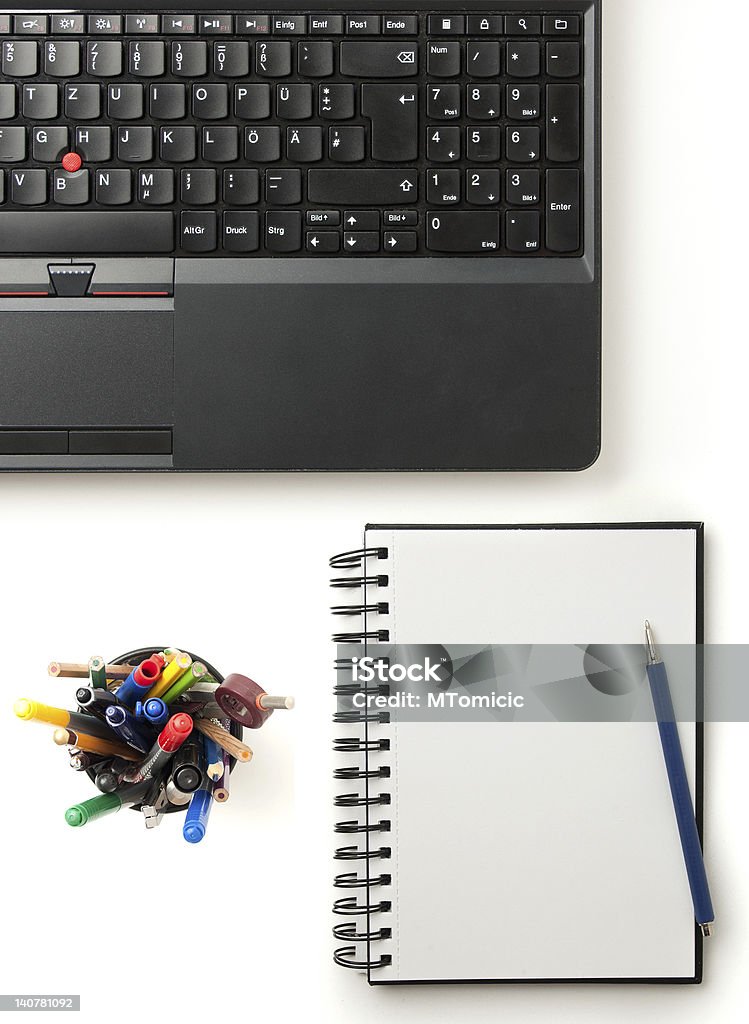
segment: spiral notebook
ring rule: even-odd
[[[702,940],[694,915],[655,722],[394,722],[388,713],[338,711],[335,746],[340,756],[337,833],[335,927],[337,963],[365,971],[371,984],[430,982],[638,982],[697,983],[702,980]],[[347,632],[337,637],[355,643],[522,645],[643,644],[643,619],[650,617],[663,644],[702,643],[702,528],[698,523],[603,526],[366,526],[363,548],[333,558],[335,593],[349,597]],[[695,676],[693,721],[678,724],[701,832],[702,825],[702,683]]]

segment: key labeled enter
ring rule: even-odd
[[[389,161],[410,161],[418,159],[418,118],[419,96],[417,88],[391,84],[367,83],[361,86],[361,113],[372,121],[371,155],[374,160]]]

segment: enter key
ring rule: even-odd
[[[362,114],[372,121],[371,152],[372,159],[380,161],[412,161],[418,158],[418,89],[411,85],[368,83],[361,86]]]

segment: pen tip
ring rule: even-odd
[[[654,664],[659,660],[655,644],[652,628],[649,620],[645,619],[645,639],[649,663]]]

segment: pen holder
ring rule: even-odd
[[[108,662],[109,665],[123,665],[138,664],[151,656],[153,652],[165,650],[163,646],[158,645],[132,650],[120,655]],[[208,674],[219,684],[223,684],[224,678],[208,661],[184,650],[193,663],[201,663],[206,667]],[[243,726],[230,719],[230,731],[235,738],[241,741],[243,737]],[[190,706],[189,694],[187,693],[175,701],[171,706],[172,711],[179,711],[180,707]],[[177,812],[185,813],[189,804],[179,806],[169,805],[163,808],[162,813],[169,814]],[[97,772],[93,766],[85,771],[94,784]],[[236,759],[231,757],[229,763],[230,773],[234,770]],[[130,809],[140,812],[141,808],[141,803],[130,805]]]

